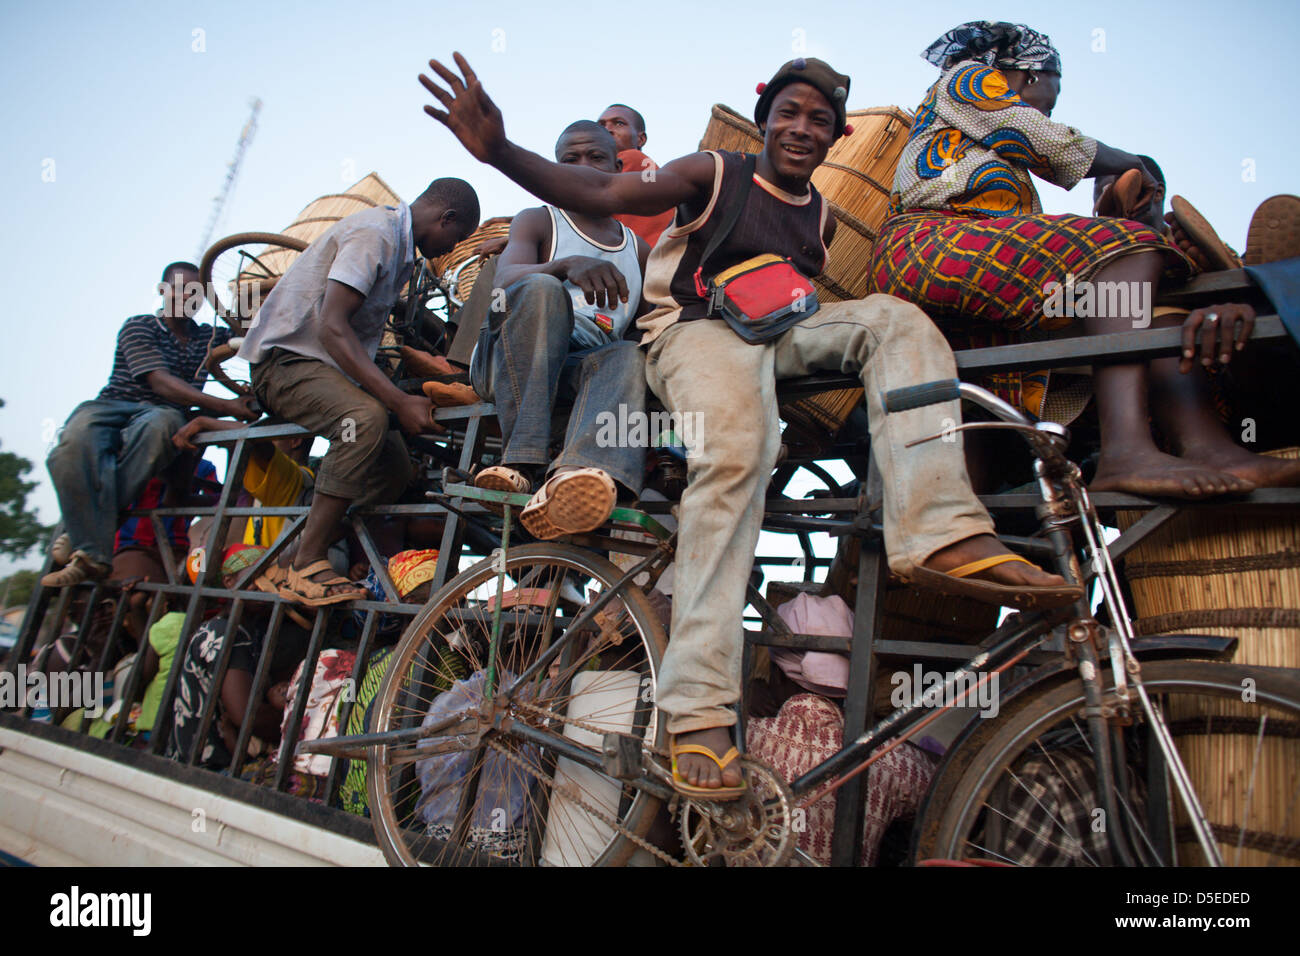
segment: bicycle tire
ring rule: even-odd
[[[564,793],[554,807],[542,774],[556,780],[557,756],[504,730],[490,730],[457,776],[449,773],[434,786],[435,779],[452,761],[432,766],[416,754],[421,744],[371,747],[367,776],[369,803],[377,841],[391,865],[524,865],[540,861],[599,866],[623,864],[637,849],[634,843],[590,815]],[[371,733],[408,728],[427,718],[437,700],[453,689],[450,677],[459,673],[458,693],[474,707],[483,704],[482,688],[472,684],[488,663],[474,651],[490,640],[490,600],[497,592],[498,562],[491,556],[458,575],[434,595],[400,640],[375,701]],[[660,747],[667,732],[654,704],[654,683],[667,639],[660,621],[638,588],[622,591],[594,639],[578,637],[586,646],[556,671],[554,663],[529,704],[536,710],[521,712],[503,691],[494,700],[509,711],[511,720],[555,728],[568,707],[613,691],[618,701],[584,717],[607,726],[635,711],[631,729],[644,720],[641,736]],[[524,610],[513,625],[503,625],[498,663],[505,675],[520,673],[561,635],[593,592],[611,587],[623,575],[611,562],[571,545],[539,544],[511,549],[504,564],[506,580],[520,593]],[[575,787],[585,801],[599,800],[606,811],[615,803],[619,824],[642,837],[654,820],[660,800],[584,767],[578,773],[566,770],[566,787]],[[496,848],[480,819],[489,793],[496,799],[504,836]],[[458,806],[453,823],[438,814],[454,803]],[[510,750],[523,766],[489,754]],[[472,806],[465,790],[476,786]],[[584,673],[592,676],[577,690]]]
[[[947,757],[931,789],[916,828],[914,860],[983,858],[1021,864],[1026,859],[1006,850],[1016,839],[990,840],[991,833],[1024,825],[1003,810],[1009,792],[1024,802],[1026,795],[1043,811],[1038,838],[1049,841],[1054,832],[1064,835],[1075,864],[1113,864],[1113,839],[1104,828],[1105,852],[1077,838],[1077,825],[1062,808],[1068,801],[1062,800],[1055,815],[1041,788],[1026,785],[1021,774],[1032,777],[1031,762],[1046,759],[1084,805],[1088,783],[1097,795],[1095,772],[1080,785],[1092,761],[1062,745],[1084,703],[1083,682],[1068,671],[1012,698],[996,717],[980,723]],[[1169,660],[1143,663],[1142,681],[1155,706],[1182,718],[1174,737],[1185,764],[1189,746],[1210,746],[1231,734],[1248,736],[1258,730],[1260,745],[1249,774],[1239,775],[1233,786],[1248,780],[1251,792],[1294,793],[1285,821],[1300,820],[1296,780],[1279,789],[1279,781],[1257,781],[1263,745],[1300,749],[1300,676],[1295,671],[1197,660]],[[1245,820],[1217,821],[1203,791],[1196,793],[1211,820],[1224,862],[1232,864],[1249,838],[1251,852],[1264,853],[1274,862],[1300,862],[1300,836],[1261,841],[1259,828],[1251,826],[1265,801],[1244,800]],[[1146,863],[1196,863],[1185,825],[1166,835],[1143,831],[1134,842]],[[1144,721],[1138,719],[1125,735],[1126,770],[1134,780],[1144,761],[1139,744]],[[1123,809],[1130,821],[1141,815],[1131,787]],[[1253,680],[1254,702],[1243,703],[1243,680]],[[1255,718],[1234,717],[1237,708],[1260,707]],[[1098,822],[1096,800],[1087,809],[1091,824]]]
[[[217,276],[218,281],[214,281],[214,272],[218,259],[225,253],[242,246],[279,247],[271,252],[287,251],[300,252],[307,248],[308,242],[284,234],[256,232],[234,234],[218,240],[205,252],[201,260],[199,270],[204,293],[217,315],[229,324],[237,335],[242,335],[245,330],[243,322],[252,316],[244,316],[236,306],[231,306],[222,300],[216,287],[234,276]],[[273,269],[263,269],[264,275],[253,277],[268,280],[279,277],[282,273],[272,275]],[[253,261],[260,263],[260,257],[253,256]]]

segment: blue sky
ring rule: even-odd
[[[461,175],[478,187],[485,216],[511,214],[535,201],[497,173],[473,161],[441,126],[420,112],[427,96],[415,80],[428,58],[463,51],[502,110],[511,139],[546,153],[562,127],[617,100],[637,106],[648,119],[647,153],[661,162],[695,149],[715,101],[749,114],[757,81],[765,80],[799,42],[853,78],[850,108],[894,104],[913,109],[937,74],[918,52],[951,26],[980,17],[1024,22],[1050,35],[1064,57],[1062,92],[1055,116],[1114,146],[1156,157],[1175,192],[1188,197],[1240,251],[1252,209],[1270,194],[1300,191],[1294,52],[1300,7],[1292,2],[1103,2],[1052,6],[1026,3],[665,3],[611,4],[605,14],[589,3],[299,2],[6,2],[0,4],[0,119],[7,134],[0,152],[0,278],[8,295],[2,322],[8,347],[0,351],[0,446],[34,460],[42,486],[34,498],[45,521],[57,519],[57,506],[42,464],[51,430],[106,381],[117,331],[125,317],[157,307],[153,284],[166,261],[193,256],[254,94],[264,101],[260,125],[217,233],[281,230],[315,196],[336,191],[374,169],[408,201],[434,176]],[[1068,194],[1044,183],[1040,190],[1048,212],[1085,212],[1091,203],[1089,181]]]

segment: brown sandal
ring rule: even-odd
[[[1176,195],[1171,200],[1172,214],[1180,227],[1203,253],[1213,269],[1224,270],[1242,268],[1242,262],[1237,256],[1221,239],[1207,220],[1183,197]]]
[[[601,526],[607,520],[617,501],[617,491],[614,481],[601,469],[586,467],[557,474],[546,481],[521,513],[521,522],[536,537],[545,540],[567,534],[585,533]]]
[[[1300,197],[1285,194],[1272,197],[1262,202],[1253,215],[1248,230],[1244,260],[1247,265],[1256,265],[1300,256]]]
[[[364,599],[370,595],[365,588],[346,578],[337,574],[328,560],[321,559],[302,569],[289,568],[280,593],[286,598],[311,607],[317,607]],[[324,581],[313,581],[312,576],[324,571],[334,572],[334,577]],[[329,589],[336,586],[347,586],[348,590],[329,595]]]
[[[483,401],[470,385],[452,382],[426,381],[422,386],[422,391],[438,408],[449,407],[457,407],[477,404]]]
[[[66,566],[59,570],[48,573],[41,578],[40,585],[45,588],[60,588],[78,585],[86,581],[101,581],[107,579],[111,571],[111,565],[95,562],[80,549],[72,553]]]
[[[1012,562],[1034,565],[1020,556],[1007,553],[970,562],[946,572],[920,567],[913,568],[909,582],[915,586],[945,594],[971,598],[982,603],[1012,607],[1022,610],[1052,609],[1070,605],[1082,598],[1084,593],[1082,587],[1069,585],[1045,586],[1010,585],[970,577],[994,566]]]

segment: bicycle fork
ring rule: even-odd
[[[1127,789],[1121,753],[1112,754],[1111,727],[1131,724],[1131,700],[1136,696],[1206,859],[1212,867],[1224,865],[1204,812],[1162,713],[1154,707],[1141,680],[1141,667],[1132,650],[1134,634],[1113,561],[1101,531],[1099,520],[1075,465],[1070,465],[1073,473],[1064,477],[1071,496],[1067,500],[1058,482],[1048,479],[1041,459],[1034,464],[1044,499],[1045,517],[1051,529],[1049,536],[1064,532],[1064,524],[1077,520],[1083,531],[1091,569],[1101,587],[1103,603],[1108,607],[1112,624],[1108,649],[1114,687],[1110,699],[1106,700],[1099,662],[1100,626],[1086,613],[1070,627],[1070,637],[1079,652],[1079,668],[1087,700],[1087,715],[1107,819],[1116,822],[1114,846],[1124,865],[1133,865],[1132,851],[1123,835],[1125,818],[1116,814],[1116,792],[1106,781]],[[1069,565],[1081,582],[1075,557],[1069,553]]]

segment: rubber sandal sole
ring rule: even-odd
[[[520,521],[529,534],[539,540],[552,540],[562,536],[567,533],[551,522],[547,514],[547,500],[537,504],[531,503],[520,512]]]
[[[978,579],[954,577],[948,574],[924,568],[914,568],[909,583],[917,587],[940,593],[971,598],[985,603],[1025,610],[1048,610],[1071,605],[1083,597],[1083,589],[1079,587],[1032,587],[1004,585]]]
[[[596,529],[605,523],[617,502],[617,491],[613,481],[603,473],[594,470],[565,473],[556,480],[552,491],[548,492],[547,516],[552,524],[566,534],[584,533]]]
[[[1262,202],[1253,215],[1247,232],[1246,251],[1243,258],[1246,265],[1256,265],[1300,256],[1300,197],[1292,195],[1278,195]]]
[[[727,801],[736,799],[745,794],[749,788],[745,785],[713,788],[699,787],[688,783],[679,776],[676,768],[679,752],[674,738],[670,745],[671,773],[672,787],[678,794],[716,801]],[[715,753],[710,751],[714,763],[720,765],[720,761]],[[687,751],[682,755],[701,755],[693,751]]]
[[[1175,195],[1171,201],[1171,209],[1178,223],[1184,231],[1201,250],[1215,269],[1222,270],[1241,268],[1241,262],[1223,242],[1211,225],[1185,198]]]

